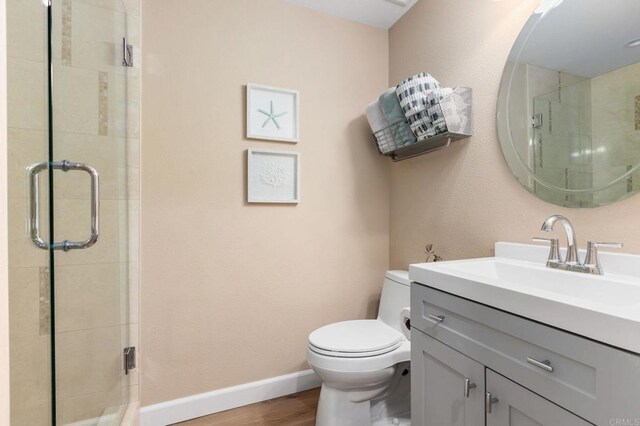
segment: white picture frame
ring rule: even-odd
[[[270,149],[260,149],[250,148],[247,152],[247,203],[265,203],[298,204],[300,196],[300,153],[293,151]]]
[[[250,139],[256,139],[296,143],[300,140],[299,117],[299,91],[250,83],[248,83],[246,93],[247,112],[246,116],[246,136]]]

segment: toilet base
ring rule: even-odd
[[[375,374],[378,380],[366,386],[348,386],[344,383],[328,381],[323,382],[317,411],[316,426],[410,426],[410,375],[408,374],[409,362],[405,362],[381,371],[368,374]],[[326,371],[322,371],[325,378],[330,379]]]
[[[370,401],[366,400],[361,402],[352,402],[349,397],[350,392],[346,392],[331,388],[323,384],[321,390],[317,411],[316,426],[371,426],[371,418]]]
[[[371,426],[411,426],[411,418],[395,417],[391,418],[380,419],[372,422]]]

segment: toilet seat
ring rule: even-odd
[[[393,328],[378,320],[357,320],[334,323],[320,328],[309,335],[309,349],[321,355],[345,358],[358,358],[382,355],[393,351],[399,347],[405,339],[403,335]]]

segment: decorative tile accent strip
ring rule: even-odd
[[[640,130],[640,95],[639,95],[635,97],[635,130]]]
[[[109,76],[107,72],[99,72],[99,134],[104,136],[108,135],[108,122],[109,118],[108,113],[109,104],[108,100],[109,82]]]
[[[48,267],[40,267],[39,272],[39,335],[46,335],[50,334],[51,307],[50,300],[50,276]]]
[[[62,41],[61,39],[62,47],[62,65],[68,66],[72,66],[72,0],[62,0]]]

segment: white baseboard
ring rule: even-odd
[[[321,386],[321,382],[317,375],[311,370],[303,371],[244,384],[182,398],[148,406],[142,407],[141,412],[141,426],[162,426],[195,418],[291,394]]]
[[[88,419],[66,424],[66,426],[105,426],[117,424],[124,426],[139,426],[139,409],[138,411],[139,403],[137,402],[132,402],[125,406],[113,407],[107,408],[103,414],[99,417]]]

